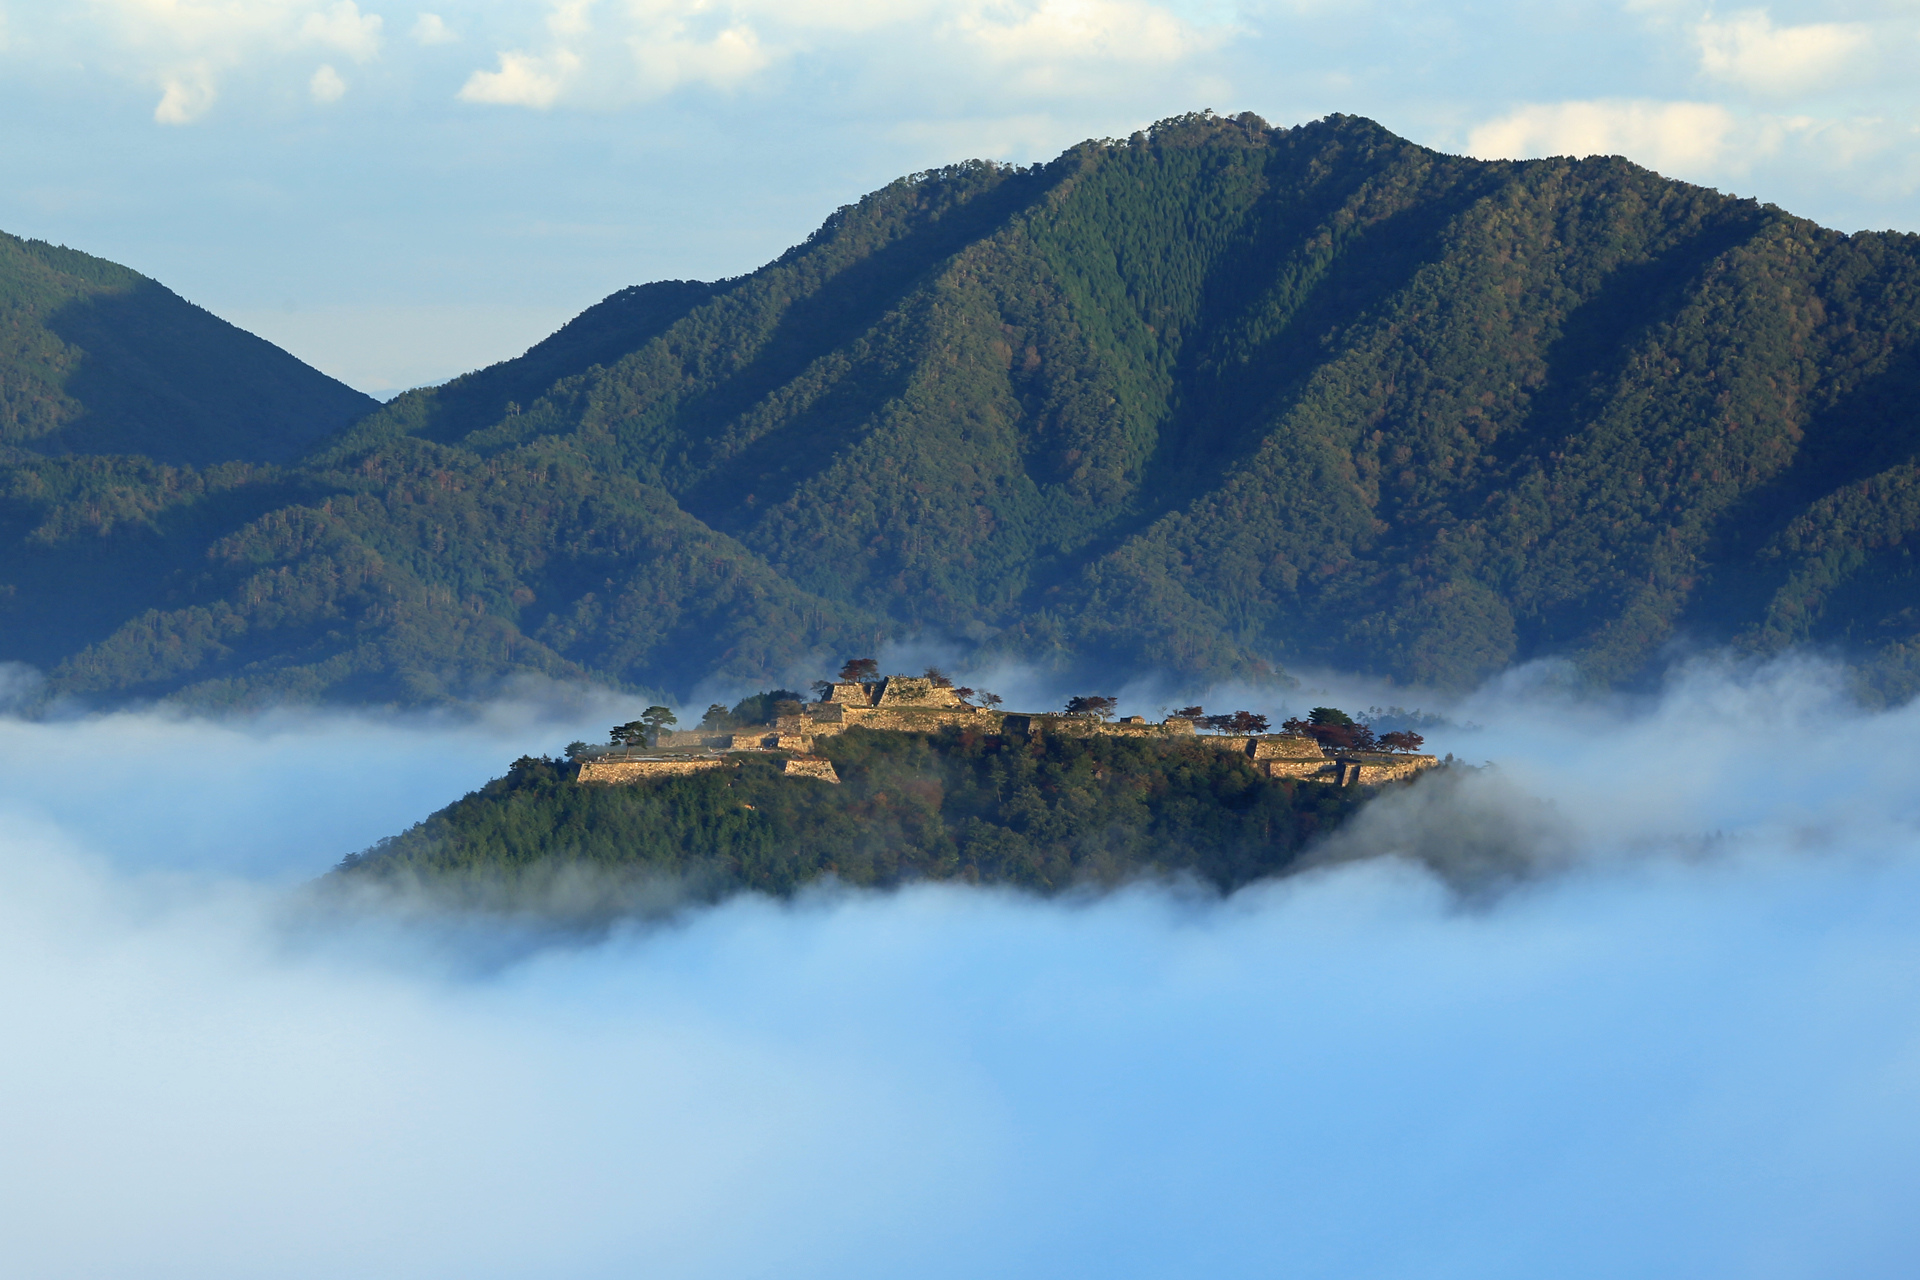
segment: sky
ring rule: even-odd
[[[340,856],[473,786],[516,755],[596,724],[612,704],[503,703],[472,719],[285,710],[217,720],[146,711],[0,724],[0,1228],[11,1272],[46,1280],[84,1277],[749,1280],[1041,1277],[1387,1280],[1830,1280],[1905,1275],[1920,1245],[1920,829],[1920,707],[1865,713],[1845,697],[1843,671],[1793,658],[1764,665],[1695,661],[1654,697],[1575,696],[1550,668],[1520,669],[1451,707],[1433,743],[1487,766],[1388,794],[1317,852],[1318,870],[1221,899],[1174,885],[1058,900],[930,885],[896,893],[820,892],[785,905],[753,897],[586,937],[446,917],[404,898],[323,911],[299,887]]]
[[[835,208],[905,173],[971,157],[1034,163],[1086,137],[1123,136],[1154,120],[1204,107],[1292,125],[1335,112],[1365,115],[1424,145],[1489,157],[1619,152],[1672,176],[1763,199],[1842,230],[1920,229],[1920,3],[1896,0],[1718,7],[1700,0],[1454,0],[557,0],[429,0],[426,7],[375,0],[0,0],[0,228],[119,260],[365,391],[385,396],[515,355],[592,302],[634,282],[741,275],[799,241]]]

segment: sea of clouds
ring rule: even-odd
[[[1314,871],[1222,899],[1175,885],[1053,901],[933,885],[885,895],[822,891],[789,904],[749,898],[594,935],[556,936],[414,911],[314,912],[300,883],[497,773],[513,756],[601,733],[619,701],[505,703],[471,718],[279,713],[216,721],[151,712],[0,723],[0,1231],[10,1275],[57,1277],[1195,1277],[1877,1277],[1904,1274],[1920,1248],[1920,738],[1920,709],[1859,710],[1832,667],[1799,659],[1757,667],[1695,662],[1649,697],[1581,696],[1547,666],[1520,670],[1452,706],[1429,744],[1479,766],[1388,795],[1316,853]],[[1208,702],[1296,712],[1325,699],[1356,710],[1377,693],[1330,677],[1285,697],[1219,690]],[[1127,710],[1155,710],[1146,681]]]

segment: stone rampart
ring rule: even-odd
[[[859,727],[884,730],[931,733],[950,725],[980,729],[987,732],[998,732],[1005,717],[1000,713],[957,704],[950,706],[879,706],[867,709],[848,707],[843,709],[842,720],[844,727]]]
[[[695,729],[665,732],[658,735],[652,743],[652,749],[674,749],[697,748],[725,749],[730,745],[732,730]]]
[[[637,759],[606,758],[584,762],[580,765],[577,780],[583,783],[627,784],[659,777],[678,776],[729,767],[733,762],[715,757],[689,756],[680,758],[659,758]]]
[[[1247,750],[1255,760],[1276,759],[1291,759],[1324,761],[1327,757],[1319,742],[1310,736],[1302,734],[1280,734],[1251,739]]]
[[[1341,764],[1333,760],[1323,759],[1272,758],[1256,761],[1256,768],[1269,778],[1301,780],[1339,784]]]
[[[1093,716],[1058,714],[1009,714],[1001,717],[1006,732],[1033,737],[1094,737],[1103,736],[1162,739],[1192,735],[1192,722],[1183,720],[1164,723],[1152,723],[1136,718],[1115,722],[1103,721]]]
[[[922,707],[960,708],[966,706],[950,686],[939,685],[929,678],[921,677],[891,676],[881,683],[873,705],[880,708],[913,706]]]
[[[783,770],[784,776],[812,778],[836,784],[841,781],[831,761],[822,757],[806,756],[795,756],[786,761]]]
[[[1398,753],[1368,753],[1340,757],[1341,774],[1340,785],[1377,785],[1412,777],[1424,770],[1438,765],[1436,757],[1429,755]]]

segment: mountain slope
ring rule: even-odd
[[[1920,679],[1920,603],[1904,540],[1920,521],[1920,239],[1898,234],[1842,236],[1765,206],[1668,180],[1619,159],[1487,163],[1437,154],[1348,116],[1290,129],[1202,114],[1024,169],[977,162],[908,177],[838,212],[809,240],[754,274],[710,285],[673,281],[618,293],[518,360],[395,400],[287,471],[224,479],[60,481],[16,470],[0,516],[40,568],[15,579],[16,654],[56,667],[56,686],[78,691],[407,698],[449,696],[520,669],[685,691],[706,674],[753,680],[890,635],[929,631],[1088,671],[1158,666],[1200,678],[1322,663],[1437,684],[1464,684],[1519,658],[1565,654],[1603,681],[1634,679],[1676,639],[1844,646],[1891,697]],[[139,568],[125,597],[34,649],[44,582],[77,558]],[[98,528],[116,502],[145,514]]]
[[[46,453],[141,454],[169,464],[288,460],[378,406],[374,401],[124,267],[61,247],[0,234],[0,443]]]

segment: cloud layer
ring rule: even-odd
[[[569,942],[410,916],[309,917],[264,875],[322,865],[294,788],[340,802],[408,754],[469,758],[563,725],[507,709],[482,726],[336,719],[220,724],[127,719],[7,728],[0,869],[0,994],[14,1051],[0,1061],[1,1224],[13,1264],[33,1276],[1059,1276],[1810,1276],[1895,1274],[1920,1242],[1909,1209],[1920,1178],[1920,815],[1909,788],[1919,714],[1851,711],[1825,669],[1787,664],[1756,670],[1698,667],[1651,703],[1574,701],[1524,671],[1458,710],[1488,725],[1453,737],[1500,762],[1449,791],[1412,790],[1378,806],[1332,855],[1369,855],[1223,902],[1161,889],[1062,904],[950,889],[725,905],[669,926]],[[1422,867],[1498,836],[1512,856],[1553,866],[1496,897],[1462,901]],[[91,758],[97,799],[137,807],[151,840],[44,797],[68,754],[109,735],[127,749]],[[253,850],[212,859],[174,831],[198,809],[229,805],[254,818],[210,829]],[[205,766],[198,784],[141,785],[140,762],[192,756]]]

